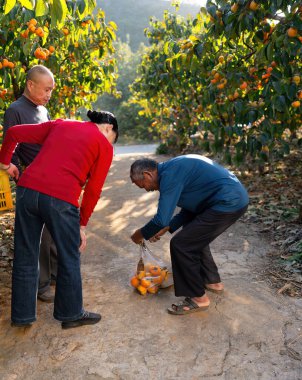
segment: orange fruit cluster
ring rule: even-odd
[[[46,60],[48,57],[50,53],[49,50],[41,48],[42,47],[39,47],[35,50],[34,54],[37,59]]]
[[[15,64],[7,59],[5,57],[2,61],[1,63],[0,61],[0,69],[5,68],[5,67],[13,69],[15,66]]]
[[[26,38],[28,38],[29,34],[30,33],[34,33],[39,37],[44,37],[44,31],[42,27],[37,27],[37,20],[33,18],[28,23],[27,21],[27,26],[28,28],[20,33],[21,37]]]
[[[158,292],[160,286],[167,277],[168,271],[166,267],[163,268],[158,265],[154,265],[146,263],[144,266],[144,270],[138,272],[130,279],[130,283],[141,295],[145,295],[148,293],[154,294]]]

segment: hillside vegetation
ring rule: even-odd
[[[118,26],[117,36],[124,42],[129,42],[132,51],[136,51],[141,43],[147,44],[148,40],[144,35],[144,29],[149,26],[150,17],[155,17],[159,19],[162,19],[164,11],[175,12],[175,8],[172,6],[170,1],[156,0],[109,0],[97,0],[98,6],[104,10],[106,14],[106,18],[115,22]],[[199,10],[199,6],[197,6],[186,4],[181,4],[178,13],[183,16],[191,15],[194,17]]]

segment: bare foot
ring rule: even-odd
[[[206,284],[206,289],[211,290],[218,291],[222,291],[224,290],[224,286],[222,282],[218,282],[220,283],[208,284]]]
[[[201,297],[191,297],[192,300],[200,307],[202,307],[209,306],[210,302],[210,300],[206,294]],[[185,310],[189,310],[190,308],[186,306],[184,306],[183,309]]]

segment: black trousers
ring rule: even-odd
[[[229,227],[247,211],[247,206],[238,211],[225,213],[209,209],[206,210],[202,213],[197,215],[176,234],[170,241],[170,249],[174,284],[175,296],[196,297],[200,297],[205,294],[205,284],[217,283],[221,281],[217,267],[212,256],[209,244]]]

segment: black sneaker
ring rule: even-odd
[[[62,329],[74,328],[77,327],[84,325],[90,325],[98,323],[101,319],[101,315],[99,314],[86,311],[84,311],[84,313],[82,317],[74,321],[66,321],[61,323],[62,327]]]

